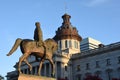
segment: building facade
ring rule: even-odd
[[[87,51],[85,51],[79,54],[79,53],[72,56],[72,62],[73,80],[83,80],[85,76],[90,75],[94,75],[98,76],[104,80],[111,80],[115,78],[120,79],[120,42],[112,44],[106,46],[94,49]]]
[[[115,43],[107,45],[103,45],[101,42],[96,40],[89,37],[89,38],[82,39],[82,37],[78,34],[78,30],[71,24],[70,20],[71,16],[67,14],[65,14],[61,17],[63,18],[63,22],[61,26],[57,28],[56,34],[53,38],[58,44],[58,49],[56,53],[54,53],[54,55],[53,59],[56,67],[55,71],[56,71],[55,75],[56,79],[61,80],[59,79],[70,80],[84,80],[84,78],[88,75],[94,75],[98,76],[104,80],[112,80],[112,78],[119,78],[120,80],[120,42]],[[28,67],[24,62],[21,67],[23,73],[27,74],[31,74],[36,75],[39,67],[39,62],[37,62],[34,56],[30,56],[28,59],[29,63],[30,62],[33,67],[32,71],[30,72]],[[42,68],[41,75],[44,76],[51,76],[51,66],[49,62],[50,61],[45,61]],[[14,74],[13,72],[9,72],[7,75],[7,79],[10,80],[14,77],[13,74],[17,75],[17,71],[14,71]],[[15,67],[16,69],[17,67],[17,63]]]

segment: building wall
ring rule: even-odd
[[[91,75],[96,74],[98,73],[103,80],[112,80],[108,78],[108,71],[109,73],[109,77],[112,78],[120,78],[120,74],[117,73],[120,73],[120,69],[119,71],[120,65],[120,49],[115,49],[117,50],[113,50],[107,51],[107,52],[103,50],[104,52],[99,53],[95,53],[95,55],[93,52],[94,55],[88,53],[87,56],[82,56],[81,54],[81,57],[74,59],[73,58],[72,65],[73,65],[72,68],[73,76],[73,80],[83,80],[83,78],[84,78],[86,74],[93,74]],[[78,79],[79,76],[81,76],[81,79]],[[78,66],[80,66],[80,69],[78,69]],[[79,53],[78,55],[80,55]]]

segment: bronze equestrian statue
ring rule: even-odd
[[[8,56],[9,56],[15,51],[17,51],[15,50],[19,47],[17,46],[20,46],[21,52],[24,54],[20,57],[18,65],[18,69],[19,73],[22,73],[20,67],[21,67],[21,63],[24,61],[29,67],[30,71],[32,70],[32,66],[31,65],[28,61],[27,58],[31,55],[33,55],[38,58],[39,57],[40,59],[41,57],[38,71],[38,75],[40,75],[41,67],[42,69],[42,64],[44,61],[45,60],[49,60],[52,66],[52,71],[51,75],[54,76],[55,72],[55,67],[52,57],[54,52],[57,50],[58,46],[56,42],[52,39],[48,39],[43,42],[41,40],[42,44],[39,42],[40,38],[39,40],[35,39],[37,40],[26,39],[22,39],[18,38],[10,51],[7,55]],[[39,23],[36,23],[36,27],[39,26]]]

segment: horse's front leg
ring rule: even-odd
[[[32,71],[32,67],[30,63],[29,63],[27,59],[24,60],[24,61],[29,67],[30,71]]]
[[[44,59],[41,59],[40,62],[38,72],[39,77],[41,74],[41,70]]]
[[[24,55],[22,55],[19,59],[18,68],[19,74],[23,73],[21,71],[21,67],[20,69],[21,65],[21,64],[24,59]]]
[[[21,71],[21,67],[20,69],[22,63],[26,58],[27,56],[28,58],[28,54],[23,54],[19,59],[18,70],[20,75],[22,73]]]

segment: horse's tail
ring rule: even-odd
[[[23,39],[17,38],[19,39],[16,39],[15,43],[10,51],[7,55],[8,56],[10,56],[15,50],[16,52],[16,50],[20,44],[22,40]]]

